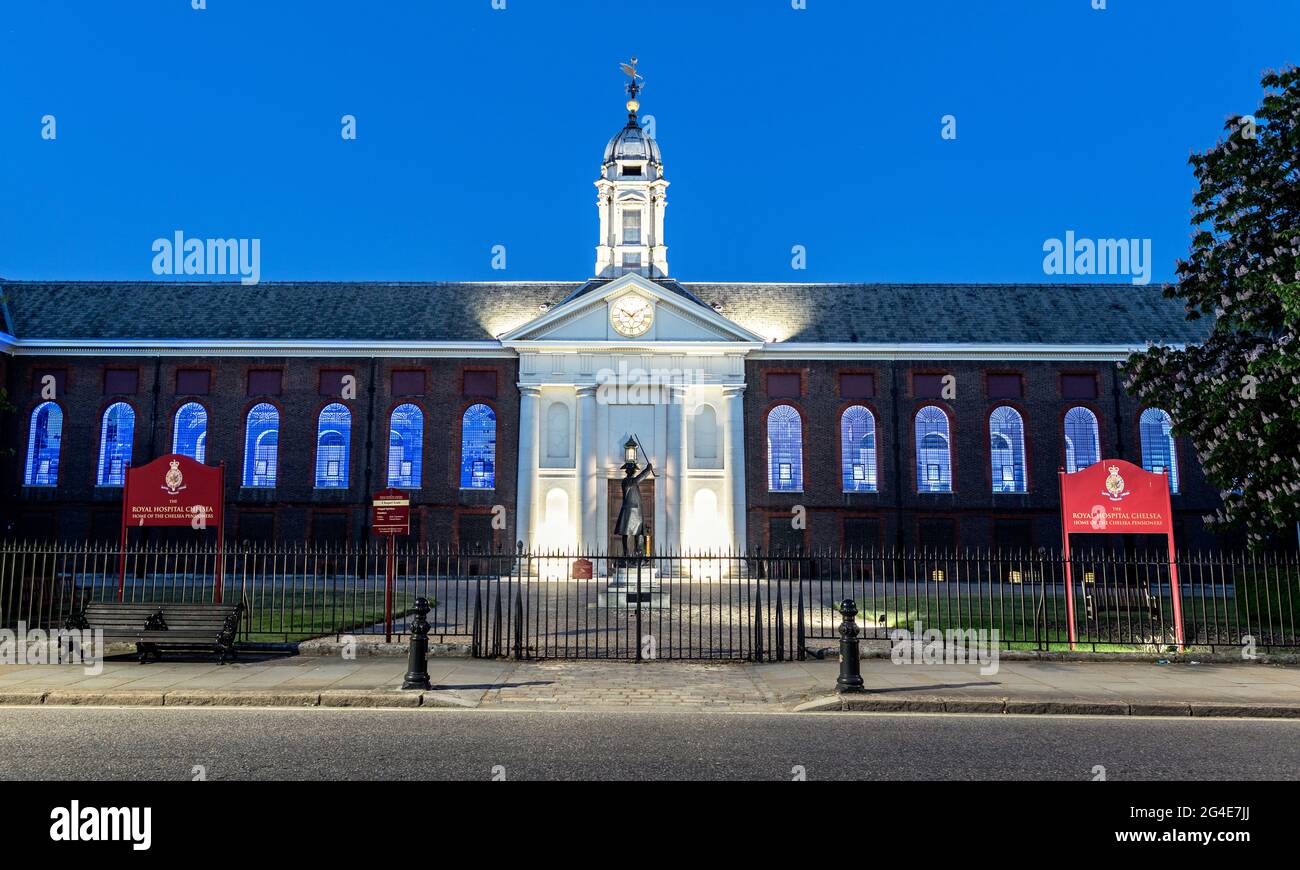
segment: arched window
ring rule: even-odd
[[[268,403],[262,403],[255,406],[249,411],[246,422],[246,428],[243,485],[250,487],[275,487],[277,480],[279,417],[278,409]]]
[[[316,459],[316,488],[347,488],[349,481],[349,469],[351,414],[347,407],[339,403],[332,403],[321,411],[318,420]]]
[[[718,455],[718,434],[717,413],[712,405],[705,404],[698,407],[692,419],[693,429],[692,455],[695,460],[716,460]]]
[[[989,416],[990,449],[992,468],[992,492],[997,493],[1026,493],[1026,471],[1023,422],[1020,414],[1010,406],[997,407]]]
[[[1175,494],[1179,492],[1179,484],[1176,445],[1172,430],[1172,420],[1165,411],[1155,408],[1149,408],[1142,413],[1139,420],[1142,461],[1143,468],[1153,473],[1167,473],[1171,492]]]
[[[846,409],[842,414],[840,424],[842,468],[842,487],[844,492],[877,492],[876,428],[874,415],[866,406],[855,405]]]
[[[1100,460],[1098,425],[1097,419],[1093,412],[1083,406],[1076,406],[1068,410],[1064,419],[1064,432],[1066,455],[1066,473],[1072,473],[1092,465]]]
[[[128,403],[118,402],[110,406],[104,413],[102,420],[97,482],[101,486],[123,486],[125,479],[125,468],[131,462],[135,415],[134,409]]]
[[[388,486],[395,488],[421,488],[422,482],[423,413],[417,405],[407,403],[394,408],[390,418],[390,433],[388,459]]]
[[[200,463],[205,463],[207,426],[207,412],[203,405],[191,401],[182,406],[175,414],[172,452],[190,457]]]
[[[63,419],[63,412],[55,402],[45,402],[35,408],[31,416],[24,482],[26,486],[57,486]]]
[[[474,404],[466,410],[462,419],[460,488],[465,489],[493,489],[495,484],[496,417],[494,411],[487,404]]]
[[[915,418],[915,431],[918,492],[952,492],[952,475],[949,422],[946,414],[940,407],[926,406],[919,410]]]
[[[769,492],[802,492],[802,430],[800,413],[790,405],[777,405],[770,410],[767,419],[767,448]]]
[[[569,435],[569,408],[562,402],[557,401],[550,404],[547,411],[547,458],[564,459],[569,456],[570,433]]]

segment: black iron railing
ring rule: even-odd
[[[130,547],[123,555],[116,545],[0,540],[0,627],[52,628],[87,601],[211,601],[219,594],[227,601],[243,600],[248,608],[240,631],[243,642],[298,641],[321,636],[407,634],[416,598],[430,600],[430,643],[466,643],[475,655],[553,658],[780,660],[822,654],[836,645],[839,601],[855,600],[863,644],[887,642],[895,631],[983,631],[1003,649],[1069,650],[1069,614],[1065,562],[1058,553],[1006,551],[660,554],[633,568],[606,554],[541,552],[469,553],[433,547],[398,546],[390,580],[385,543],[356,547],[230,544],[221,549],[158,544]],[[1190,553],[1177,560],[1184,643],[1191,649],[1300,650],[1300,567],[1294,554]],[[1176,644],[1170,565],[1164,555],[1078,551],[1071,556],[1076,649],[1088,651],[1164,650]]]

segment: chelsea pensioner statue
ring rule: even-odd
[[[622,503],[614,532],[622,537],[624,565],[635,566],[644,561],[645,537],[646,528],[639,484],[641,480],[652,473],[654,467],[647,456],[646,468],[637,473],[636,453],[639,443],[632,438],[624,445],[626,462],[622,465],[626,476],[621,480],[622,490]]]

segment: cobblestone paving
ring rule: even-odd
[[[591,662],[556,661],[523,664],[506,677],[504,683],[486,692],[479,706],[500,708],[545,706],[557,709],[662,708],[666,707],[684,710],[771,710],[776,697],[753,678],[751,670],[741,665],[718,664]]]

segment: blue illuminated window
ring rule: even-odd
[[[63,412],[55,402],[45,402],[36,408],[31,416],[24,483],[28,486],[56,486],[58,482],[58,473],[63,421]]]
[[[1026,477],[1023,421],[1019,413],[1011,406],[1000,406],[992,412],[989,419],[992,489],[993,493],[1026,493]]]
[[[952,492],[952,474],[949,421],[945,412],[937,406],[927,406],[920,409],[915,418],[915,432],[918,493]]]
[[[1077,406],[1067,412],[1064,419],[1064,432],[1066,455],[1066,473],[1072,473],[1092,465],[1100,461],[1098,424],[1096,416],[1088,408]]]
[[[128,403],[120,402],[112,405],[105,411],[102,420],[97,482],[101,486],[123,486],[125,479],[125,470],[131,461],[135,416],[134,410]]]
[[[339,403],[334,403],[325,407],[321,412],[318,419],[316,462],[316,488],[347,488],[349,479],[349,467],[351,414],[347,407]]]
[[[767,419],[767,448],[769,492],[802,492],[802,429],[800,413],[793,407],[788,405],[777,405],[770,410]]]
[[[207,411],[202,404],[191,402],[182,406],[175,414],[172,452],[190,457],[200,463],[206,462]]]
[[[403,404],[394,409],[391,415],[388,460],[388,486],[395,488],[419,488],[422,484],[423,413],[415,404]]]
[[[464,489],[492,489],[495,485],[496,418],[493,410],[485,404],[474,404],[465,411],[462,422],[461,470],[460,487]]]
[[[276,487],[278,456],[279,414],[277,409],[269,403],[262,403],[253,407],[247,415],[243,479],[243,485],[250,487]]]
[[[877,492],[876,428],[874,414],[864,406],[856,405],[845,409],[840,422],[843,492]]]
[[[1175,494],[1179,492],[1179,481],[1176,445],[1172,430],[1172,421],[1169,415],[1161,409],[1151,408],[1144,411],[1140,417],[1140,432],[1142,463],[1144,469],[1154,473],[1167,473],[1171,492]]]

